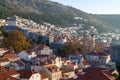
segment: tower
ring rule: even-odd
[[[90,52],[94,51],[95,45],[95,35],[96,34],[92,33],[90,35]]]

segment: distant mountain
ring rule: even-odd
[[[116,15],[118,14],[114,15],[96,15],[96,18],[106,25],[107,26],[114,29],[119,29],[120,31],[120,15]]]
[[[72,25],[73,24],[77,23],[77,24],[79,23],[85,26],[84,27],[84,28],[88,28],[90,26],[94,26],[100,31],[106,31],[111,30],[110,27],[108,27],[102,23],[101,18],[100,20],[96,19],[100,17],[95,18],[97,17],[91,14],[86,13],[82,11],[69,6],[67,6],[54,2],[52,2],[48,0],[0,0],[0,18],[6,18],[14,15],[18,15],[19,16],[27,19],[31,19],[39,23],[48,22],[52,24],[58,25],[62,27],[67,27]],[[74,17],[80,17],[80,19],[79,20],[75,20]]]

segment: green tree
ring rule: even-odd
[[[76,41],[72,42],[68,42],[64,45],[66,46],[62,48],[58,48],[58,52],[59,54],[57,55],[64,56],[68,56],[70,54],[74,53],[76,51],[80,52],[81,50],[80,46],[79,41]]]
[[[15,30],[13,31],[9,33],[8,32],[8,36],[4,38],[2,46],[3,44],[4,47],[11,48],[12,48],[16,51],[21,51],[21,50],[30,48],[31,44],[28,42],[26,38],[23,34],[23,33],[17,30]]]

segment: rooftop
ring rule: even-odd
[[[110,69],[96,68],[88,68],[86,69],[81,72],[76,73],[78,77],[78,78],[74,80],[81,80],[79,79],[84,80],[89,80],[87,79],[92,80],[114,80],[116,79],[112,76],[110,71],[112,70]],[[84,74],[83,75],[83,73],[84,73]]]
[[[14,54],[10,53],[6,54],[4,54],[4,58],[8,58],[6,59],[11,58],[20,58]]]
[[[104,52],[98,52],[94,51],[86,55],[91,55],[102,56],[106,56],[110,55]]]
[[[36,73],[30,70],[19,70],[21,71],[17,71],[21,74],[21,78],[28,79],[32,76],[32,74]]]

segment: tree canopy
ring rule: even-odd
[[[76,51],[81,52],[81,50],[79,42],[75,41],[77,42],[68,42],[66,43],[64,48],[58,48],[58,52],[59,54],[57,55],[64,56],[68,56],[70,54],[74,53]]]
[[[30,48],[31,45],[27,40],[23,33],[17,30],[15,30],[13,31],[9,33],[8,33],[7,37],[4,38],[3,43],[2,45],[7,48],[12,48],[16,51],[21,51],[21,50]]]

